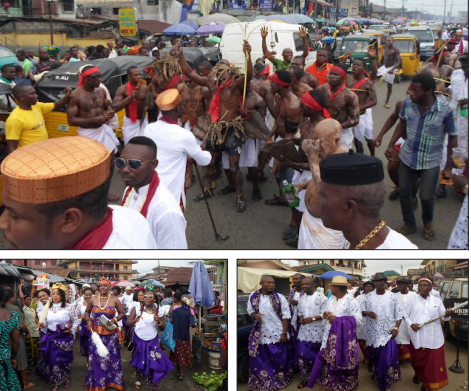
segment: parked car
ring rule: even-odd
[[[0,46],[0,68],[4,65],[11,64],[9,65],[13,65],[17,62],[17,58],[16,56],[12,51],[5,47]]]
[[[468,299],[469,295],[469,281],[468,277],[464,277],[460,278],[445,278],[441,280],[437,288],[446,309],[450,306],[449,299],[457,298],[462,299]],[[446,341],[453,341],[458,336],[461,341],[468,341],[469,320],[467,319],[455,319],[452,321],[447,322],[441,321],[444,329]]]
[[[237,315],[237,324],[238,328],[237,345],[238,363],[237,370],[237,377],[239,382],[247,382],[249,377],[249,365],[248,342],[250,333],[254,324],[254,319],[247,311],[247,302],[251,294],[238,294]]]
[[[420,26],[407,26],[402,30],[402,34],[412,34],[416,36],[419,42],[420,46],[420,60],[424,61],[428,59],[434,55],[435,49],[435,43],[439,38],[434,36],[432,31],[430,27],[424,25]]]

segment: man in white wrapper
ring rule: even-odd
[[[113,120],[115,113],[112,109],[111,103],[108,99],[104,89],[100,88],[101,80],[101,74],[100,69],[92,65],[83,66],[77,89],[71,94],[71,99],[67,108],[67,117],[69,125],[78,127],[78,135],[96,140],[106,146],[112,154],[116,152],[119,142],[113,130],[108,123]]]
[[[395,294],[385,290],[385,284],[388,278],[382,273],[376,273],[373,279],[376,290],[368,294],[362,302],[361,307],[362,315],[367,316],[366,325],[366,343],[370,362],[368,370],[374,369],[372,378],[377,383],[378,387],[381,391],[390,390],[392,384],[398,382],[401,378],[400,365],[398,351],[395,339],[397,337],[403,314],[403,310],[398,298]]]
[[[185,232],[186,228],[186,221],[177,201],[164,184],[160,180],[156,169],[158,165],[157,154],[157,147],[151,139],[143,136],[139,136],[131,139],[122,152],[120,157],[114,161],[127,187],[123,197],[123,206],[137,211],[143,215],[148,221],[158,246],[161,249],[187,249],[187,244]]]
[[[186,199],[184,191],[185,173],[187,158],[191,157],[200,165],[207,166],[211,161],[211,156],[210,152],[201,150],[194,135],[181,127],[178,123],[178,119],[182,116],[181,97],[177,89],[170,89],[160,94],[156,101],[162,114],[158,121],[147,126],[144,131],[144,136],[148,137],[154,141],[157,146],[157,158],[159,162],[159,178],[167,187],[180,204],[183,209],[186,204]]]
[[[450,321],[453,310],[446,310],[441,299],[430,295],[433,285],[431,280],[427,278],[420,278],[418,285],[419,294],[416,294],[407,304],[404,314],[404,320],[411,329],[410,334],[411,343],[410,346],[411,362],[415,372],[414,383],[418,384],[422,383],[421,391],[440,389],[448,385],[447,366],[445,361],[444,340],[443,332],[440,319],[419,328],[420,325],[444,313],[443,321]]]
[[[298,366],[303,380],[299,387],[303,389],[306,385],[316,358],[320,350],[323,336],[324,326],[322,319],[323,312],[327,303],[327,299],[325,295],[315,291],[314,282],[312,278],[306,277],[302,279],[302,287],[305,294],[299,299],[298,310],[298,317],[300,325],[297,338],[296,358],[296,362]]]
[[[410,341],[410,327],[403,321],[400,326],[398,335],[396,338],[396,343],[398,347],[399,355],[400,362],[410,362],[410,353],[409,349]],[[405,309],[408,302],[414,298],[417,294],[409,291],[408,287],[412,282],[406,278],[402,278],[397,281],[397,286],[399,290],[396,294],[400,302],[403,309]]]
[[[402,65],[400,53],[398,49],[394,47],[394,38],[390,36],[386,38],[386,42],[384,46],[384,52],[383,59],[384,65],[379,68],[377,72],[377,76],[384,80],[387,84],[388,87],[386,99],[384,107],[386,108],[390,108],[389,102],[392,92],[392,88],[395,78],[395,74],[396,70],[400,70]]]
[[[367,320],[366,316],[363,316],[362,323],[357,326],[357,336],[359,347],[363,354],[364,358],[364,363],[369,366],[369,360],[368,349],[366,343],[366,333],[367,335],[366,326],[366,320]],[[371,281],[366,281],[363,285],[364,289],[361,294],[355,297],[360,307],[367,294],[375,290],[374,283]]]

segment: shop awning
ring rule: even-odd
[[[299,273],[307,277],[311,277],[313,275],[310,273],[295,271],[290,271],[271,269],[250,268],[244,267],[238,267],[238,289],[246,293],[251,293],[257,291],[260,287],[259,283],[263,275],[269,275],[273,277],[288,278],[292,277],[294,275]]]
[[[453,267],[453,269],[457,270],[460,269],[469,268],[469,261],[465,261],[463,262],[458,264]]]

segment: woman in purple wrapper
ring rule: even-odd
[[[89,302],[93,295],[93,291],[89,286],[83,290],[83,294],[84,298],[83,302],[77,306],[77,315],[81,321],[80,326],[80,351],[82,355],[88,358],[89,354],[89,348],[91,341],[90,342],[91,334],[89,328],[88,330],[87,322],[85,319],[85,311],[87,307]]]
[[[158,307],[156,295],[154,291],[147,291],[144,295],[144,305],[137,316],[134,308],[130,316],[131,320],[139,318],[135,325],[134,339],[133,340],[135,345],[133,357],[130,363],[136,370],[138,381],[134,384],[137,391],[141,386],[141,382],[145,382],[149,387],[150,391],[160,388],[160,383],[173,368],[173,365],[166,355],[162,351],[159,346],[158,328],[165,330],[165,314],[163,310]]]
[[[46,380],[53,386],[52,391],[58,391],[60,385],[64,383],[64,388],[68,388],[71,386],[70,379],[73,358],[74,336],[80,321],[78,319],[73,305],[66,303],[65,288],[64,284],[55,284],[52,289],[51,300],[46,303],[39,317],[39,322],[37,327],[46,331],[41,338],[41,343],[40,354],[35,374],[42,377]]]
[[[130,339],[134,344],[134,339],[135,331],[134,333],[135,324],[138,320],[136,314],[141,312],[141,310],[144,304],[144,292],[143,288],[142,290],[137,287],[133,295],[133,301],[128,307],[128,312],[126,313],[127,317],[125,325],[128,329],[128,335]],[[135,369],[131,377],[136,379],[137,374]],[[134,316],[131,321],[130,317],[134,308]],[[132,357],[134,357],[134,349],[132,352]]]
[[[89,301],[85,314],[85,318],[88,323],[88,329],[93,331],[90,347],[88,365],[88,374],[84,382],[84,386],[90,391],[102,391],[111,388],[121,391],[125,389],[124,381],[121,366],[121,358],[118,332],[118,328],[109,328],[123,318],[124,312],[121,304],[118,298],[111,295],[110,291],[111,285],[110,281],[102,277],[99,284],[99,291],[96,296],[92,297]],[[108,349],[108,354],[104,357],[100,356],[97,345],[93,341],[95,332],[102,344]],[[103,317],[108,319],[105,326],[100,320]],[[118,317],[115,317],[117,311]]]

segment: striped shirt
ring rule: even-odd
[[[400,118],[406,121],[407,138],[400,151],[399,157],[402,162],[414,170],[419,170],[430,169],[440,165],[443,153],[445,138],[447,134],[451,136],[457,135],[457,131],[454,124],[454,109],[453,105],[437,98],[434,104],[421,116],[418,105],[414,103],[407,96],[399,116]]]

